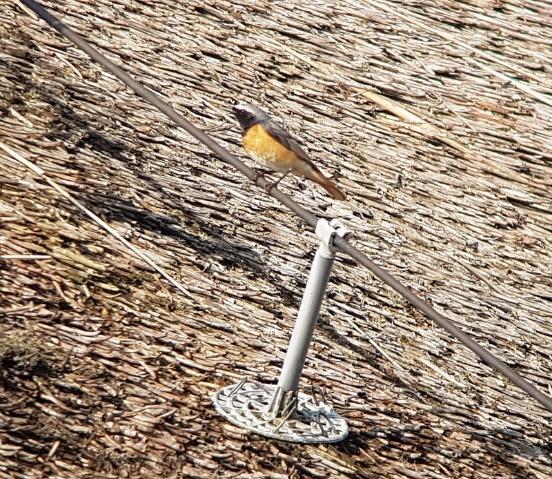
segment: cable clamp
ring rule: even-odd
[[[339,219],[333,219],[329,222],[324,219],[320,219],[317,223],[315,231],[316,235],[320,238],[321,242],[320,248],[319,250],[322,255],[327,258],[333,258],[337,249],[334,245],[334,239],[336,235],[345,239],[352,233]]]

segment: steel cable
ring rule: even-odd
[[[155,94],[130,76],[120,67],[108,59],[34,0],[19,0],[26,6],[55,29],[131,88],[135,93],[150,103],[210,149],[222,159],[237,169],[265,191],[268,185],[265,179],[250,168],[201,130],[193,125]],[[549,410],[552,411],[552,398],[540,391],[491,353],[482,347],[456,326],[373,261],[343,238],[336,237],[334,243],[340,251],[349,255],[373,273],[378,278],[397,292],[418,309],[475,353],[483,361],[506,377]],[[319,218],[296,203],[290,196],[273,187],[268,193],[286,206],[314,228]]]

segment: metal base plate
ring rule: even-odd
[[[213,399],[215,405],[220,414],[233,424],[263,436],[285,441],[304,443],[331,443],[338,442],[346,438],[348,431],[347,423],[334,409],[310,396],[302,393],[298,394],[297,410],[288,418],[275,418],[268,412],[276,387],[242,379],[240,383],[228,386],[216,392]]]

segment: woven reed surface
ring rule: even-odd
[[[347,419],[351,434],[344,443],[328,446],[302,446],[263,439],[228,424],[213,409],[210,397],[219,388],[245,377],[273,384],[277,378],[317,241],[305,224],[217,158],[17,3],[0,0],[0,141],[23,155],[182,283],[190,295],[181,294],[34,173],[0,151],[0,478],[134,478],[138,477],[341,478],[548,478],[552,476],[551,415],[347,257],[338,256],[304,373],[302,386],[322,388],[328,401]],[[147,2],[71,0],[45,3],[57,16],[234,153],[243,157],[238,128],[229,111],[235,100],[248,100],[265,107],[293,131],[317,164],[347,192],[348,202],[335,202],[316,185],[297,178],[288,178],[279,186],[318,216],[341,218],[354,232],[353,243],[543,391],[552,389],[552,172],[551,157],[552,27],[549,2],[526,1],[406,2],[233,1]],[[375,90],[428,123],[415,123],[364,95]]]

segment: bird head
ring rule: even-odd
[[[268,119],[268,115],[260,108],[252,104],[248,103],[239,103],[234,105],[232,109],[233,114],[235,115],[243,131],[260,122],[264,120]]]

